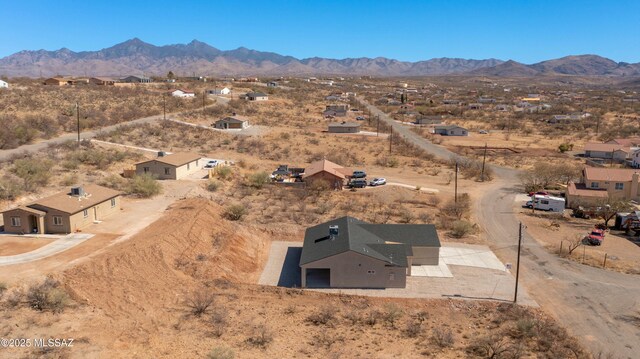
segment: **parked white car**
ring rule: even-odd
[[[212,168],[216,167],[219,163],[217,160],[210,160],[205,164],[204,168]]]
[[[384,178],[374,178],[374,179],[370,181],[369,185],[371,186],[375,186],[384,185],[386,184],[386,179]]]

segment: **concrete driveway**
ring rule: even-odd
[[[26,263],[42,259],[67,250],[81,243],[94,236],[93,234],[81,233],[74,233],[65,236],[47,245],[30,252],[9,256],[0,256],[0,266],[4,266],[17,264]]]

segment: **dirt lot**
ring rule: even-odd
[[[0,236],[0,256],[7,256],[29,252],[42,247],[54,241],[56,239],[50,238],[36,238],[32,237],[10,236],[4,236]]]
[[[221,218],[221,207],[203,199],[188,199],[175,203],[164,217],[130,240],[113,246],[111,250],[90,258],[56,276],[74,301],[60,314],[36,311],[20,300],[17,290],[28,283],[10,287],[0,303],[3,319],[0,325],[0,334],[4,337],[60,337],[76,339],[74,348],[59,348],[46,352],[50,356],[77,358],[93,358],[202,357],[213,350],[232,349],[238,358],[273,357],[303,357],[320,358],[349,356],[354,358],[391,357],[416,358],[453,358],[479,356],[496,343],[510,351],[533,357],[543,352],[552,357],[587,357],[578,344],[541,311],[488,302],[370,298],[307,292],[293,289],[270,288],[255,285],[266,257],[266,250],[273,235],[251,224],[230,222]],[[212,296],[213,304],[198,317],[189,307],[198,293]],[[44,352],[31,348],[9,348],[12,356],[40,356]]]
[[[537,212],[533,216],[530,210],[525,210],[518,208],[518,217],[527,227],[527,232],[550,251],[579,262],[598,267],[603,267],[606,253],[607,257],[606,269],[633,274],[640,274],[640,247],[628,240],[624,236],[616,235],[617,231],[610,231],[606,234],[605,239],[601,246],[595,246],[583,245],[578,248],[568,257],[568,252],[570,244],[583,237],[592,229],[595,224],[603,222],[596,220],[588,220],[571,218],[566,215],[562,217],[553,214]],[[563,248],[563,253],[559,253],[561,241]]]

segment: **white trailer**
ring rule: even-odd
[[[545,195],[533,195],[532,198],[533,206],[536,210],[540,210],[558,212],[562,213],[565,208],[565,199],[560,197],[556,197]]]

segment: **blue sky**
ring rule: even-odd
[[[383,56],[408,61],[424,60],[437,57],[486,58],[511,59],[527,63],[576,54],[597,54],[617,61],[640,62],[640,0],[592,1],[526,1],[514,0],[492,1],[477,0],[459,1],[379,1],[375,0],[349,1],[320,0],[278,1],[200,1],[184,0],[178,1],[148,0],[22,1],[0,0],[0,15],[5,23],[0,35],[0,58],[21,50],[53,50],[66,47],[74,51],[98,50],[135,37],[156,45],[184,43],[197,39],[225,51],[242,46],[260,51],[271,51],[300,58],[316,56],[335,58]]]

